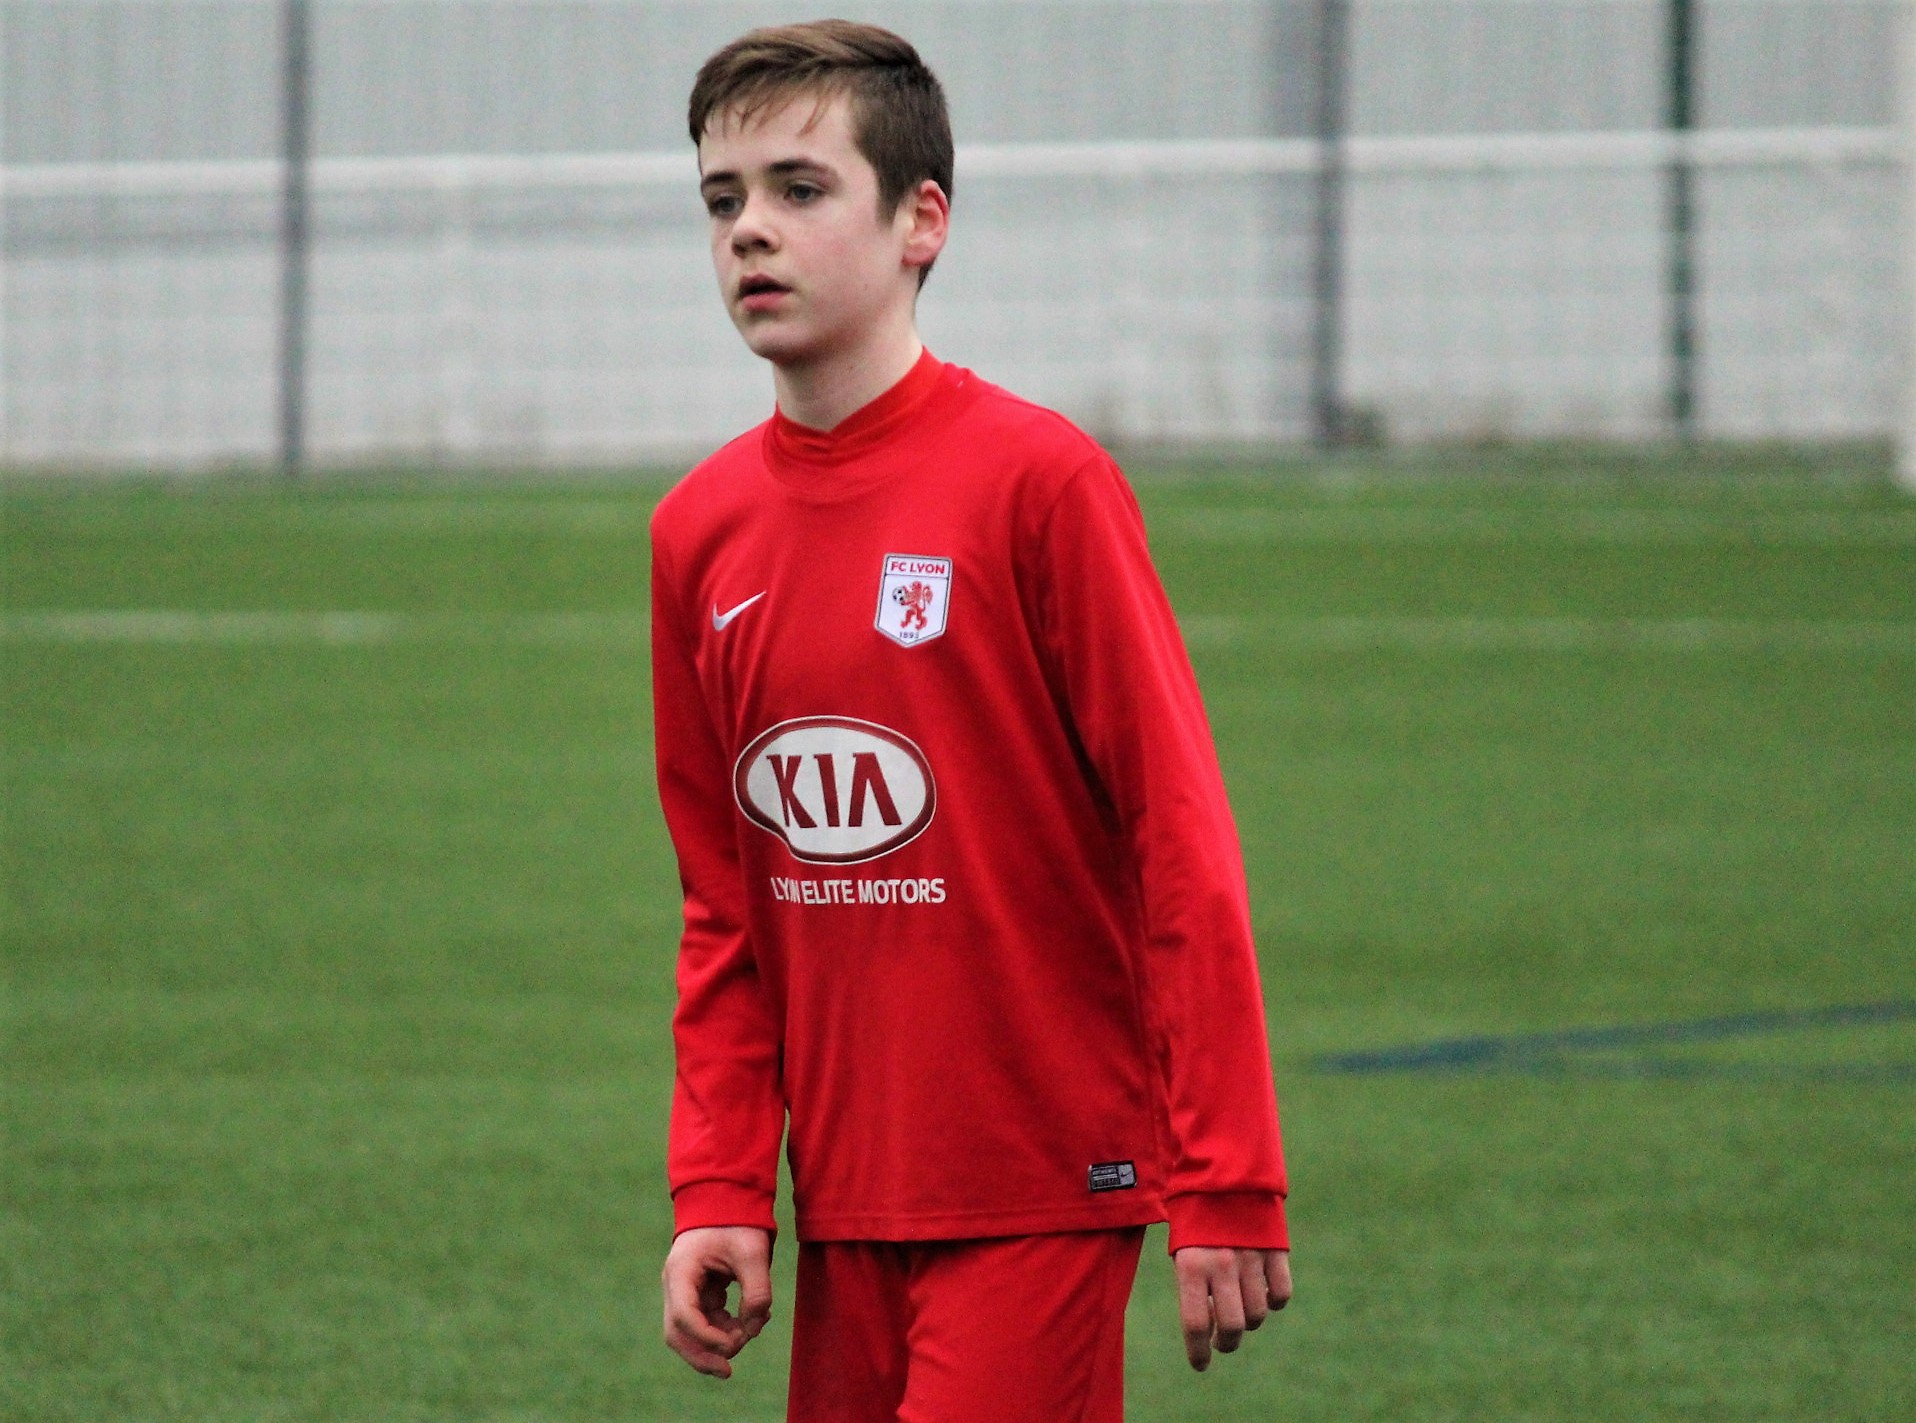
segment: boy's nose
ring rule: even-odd
[[[748,196],[731,230],[731,245],[737,253],[774,246],[776,236],[767,220],[766,204],[762,201]]]

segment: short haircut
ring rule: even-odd
[[[753,30],[715,52],[701,67],[689,98],[689,132],[697,145],[711,120],[733,109],[745,118],[802,96],[848,96],[853,141],[877,174],[881,219],[889,217],[926,178],[936,182],[950,199],[954,161],[949,117],[942,86],[908,41],[882,28],[835,18]]]

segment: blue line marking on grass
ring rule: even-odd
[[[1462,1037],[1394,1048],[1318,1055],[1310,1064],[1318,1072],[1351,1075],[1416,1072],[1491,1073],[1643,1079],[1705,1078],[1756,1081],[1916,1082],[1916,1062],[1762,1064],[1665,1057],[1649,1052],[1605,1058],[1593,1054],[1704,1043],[1825,1028],[1867,1026],[1916,1020],[1916,999],[1802,1009],[1753,1012],[1682,1021],[1505,1035]]]

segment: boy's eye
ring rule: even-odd
[[[791,184],[787,191],[788,196],[795,202],[804,203],[809,202],[822,195],[823,190],[816,185],[804,182],[800,182]]]
[[[709,215],[715,218],[722,218],[736,215],[742,205],[736,194],[726,193],[717,193],[706,198],[706,205]]]

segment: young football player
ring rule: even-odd
[[[1127,483],[1105,452],[1068,422],[924,351],[915,327],[916,294],[947,239],[954,152],[941,88],[909,43],[876,27],[830,21],[748,32],[699,71],[689,110],[720,295],[743,340],[773,367],[776,413],[696,467],[661,503],[652,526],[657,771],[685,894],[669,1166],[677,1232],[663,1271],[666,1342],[700,1372],[721,1376],[768,1319],[777,1153],[787,1135],[799,1248],[788,1416],[803,1423],[1109,1423],[1122,1417],[1124,1313],[1146,1224],[1169,1219],[1187,1357],[1200,1370],[1290,1298],[1284,1169],[1240,850],[1200,697]]]

